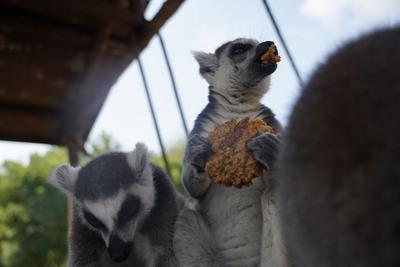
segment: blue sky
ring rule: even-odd
[[[189,126],[191,127],[197,115],[206,104],[208,91],[206,82],[199,77],[197,64],[190,51],[200,50],[211,52],[221,44],[229,40],[241,37],[255,38],[261,41],[273,40],[277,45],[282,57],[282,61],[273,75],[271,89],[261,102],[273,109],[279,119],[285,124],[299,92],[299,87],[285,54],[268,17],[261,0],[187,0],[174,16],[170,19],[161,31],[165,41]],[[325,57],[344,42],[374,28],[394,24],[400,21],[400,0],[270,0],[269,2],[302,75],[305,80]],[[135,143],[139,141],[146,143],[152,151],[158,152],[159,148],[136,62],[133,62],[114,85],[88,139],[93,139],[102,131],[112,134],[125,151],[133,148]],[[164,142],[169,146],[184,138],[184,134],[158,39],[154,38],[141,56],[150,87]],[[8,142],[0,142],[0,161],[7,159],[27,161],[30,153],[46,151],[49,147],[45,145]],[[164,1],[152,0],[146,15],[150,19]]]

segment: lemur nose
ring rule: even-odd
[[[132,249],[132,243],[130,242],[125,242],[120,239],[117,235],[111,235],[109,243],[108,250],[110,257],[114,262],[121,262],[127,259]]]

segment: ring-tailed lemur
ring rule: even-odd
[[[134,151],[129,153],[115,152],[102,155],[92,160],[82,168],[75,168],[65,164],[57,168],[50,177],[50,182],[58,188],[74,198],[74,206],[71,237],[69,243],[68,266],[90,267],[121,266],[168,266],[173,267],[177,265],[173,251],[172,240],[175,220],[182,202],[173,185],[163,171],[149,163],[147,149],[144,144],[138,143]]]
[[[255,40],[243,38],[228,42],[219,47],[214,53],[195,52],[195,57],[200,66],[200,72],[209,84],[209,103],[197,118],[193,129],[190,134],[183,163],[183,182],[188,192],[198,200],[198,208],[194,210],[185,210],[179,215],[174,240],[175,251],[180,252],[177,256],[180,266],[259,266],[261,259],[266,263],[277,264],[269,266],[282,266],[280,259],[280,246],[276,234],[275,208],[270,195],[271,180],[270,176],[254,178],[252,186],[239,189],[218,184],[213,182],[204,171],[205,164],[212,152],[211,148],[206,138],[215,125],[225,122],[231,119],[249,117],[261,119],[274,128],[275,133],[281,133],[281,128],[272,111],[260,103],[261,97],[269,90],[270,76],[277,68],[276,62],[261,63],[261,57],[273,43],[269,42],[259,43]],[[279,147],[279,140],[274,134],[262,133],[248,143],[248,149],[254,150],[256,158],[265,168],[271,170]],[[272,212],[261,213],[267,209]]]
[[[349,266],[353,267],[400,266],[400,104],[400,27],[378,30],[349,43],[341,47],[319,66],[306,85],[292,112],[286,133],[283,151],[277,164],[278,168],[277,185],[278,203],[282,205],[282,226],[289,253],[297,267],[316,266],[320,267]]]

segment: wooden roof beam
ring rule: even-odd
[[[62,122],[57,119],[55,110],[47,110],[36,108],[21,107],[12,105],[0,104],[0,127],[2,130],[0,135],[0,139],[4,140],[26,142],[32,142],[52,144],[60,144],[59,138]]]
[[[132,26],[138,23],[137,18],[132,15],[129,10],[116,7],[115,5],[111,5],[101,1],[81,0],[70,1],[60,0],[42,0],[38,1],[26,0],[2,0],[0,5],[31,11],[35,13],[54,18],[60,18],[60,16],[67,21],[76,20],[80,18],[84,18],[88,20],[93,20],[104,23],[109,22],[119,23],[119,22],[131,24]]]
[[[137,30],[137,40],[141,40],[137,48],[139,52],[145,47],[146,47],[149,42],[154,35],[158,33],[161,28],[172,15],[174,14],[184,1],[185,0],[166,0],[158,12],[153,18],[153,19],[139,26]]]
[[[104,60],[104,51],[103,44],[115,25],[107,25],[99,34],[91,58],[91,63],[88,67],[83,84],[78,102],[76,103],[76,109],[70,109],[75,111],[79,108],[85,107],[85,111],[76,123],[80,123],[74,129],[90,129],[102,106],[109,91],[109,87],[111,87],[117,79],[119,75],[143,49],[164,24],[174,13],[185,0],[168,0],[163,5],[151,21],[144,24],[143,31],[139,31],[136,36],[132,36],[132,47],[125,53],[125,57],[115,66],[106,67]],[[68,124],[74,120],[72,114],[67,116],[67,120]],[[80,132],[85,140],[90,131]],[[107,77],[107,83],[99,81],[99,77]],[[111,71],[109,67],[113,67]]]
[[[88,124],[90,124],[93,114],[96,114],[101,107],[108,92],[109,88],[105,88],[106,90],[100,86],[96,86],[96,81],[100,79],[98,76],[104,62],[103,58],[106,51],[106,43],[112,30],[112,26],[110,23],[100,30],[96,39],[94,48],[93,48],[88,60],[89,64],[86,68],[79,90],[74,98],[78,100],[70,104],[68,108],[71,111],[65,114],[65,128],[72,126],[75,132],[74,135],[77,135],[84,139],[86,138],[85,134],[87,133],[81,131]],[[75,114],[82,114],[77,119]]]

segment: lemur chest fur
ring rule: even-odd
[[[238,189],[233,187],[227,187],[213,182],[204,196],[199,201],[199,209],[209,225],[211,230],[225,257],[231,266],[256,266],[259,261],[260,239],[262,232],[262,226],[261,195],[265,188],[264,180],[259,177],[254,179],[252,185]],[[241,119],[247,117],[265,119],[265,116],[261,115],[263,110],[259,109],[251,112],[236,113],[232,113],[222,110],[216,110],[208,115],[206,119],[202,121],[202,130],[199,134],[205,137],[213,130],[216,124],[223,123],[234,118]]]
[[[200,201],[200,211],[206,220],[225,258],[231,266],[256,266],[259,261],[260,241],[260,237],[262,233],[262,215],[260,198],[265,186],[261,177],[254,179],[252,185],[239,189],[232,187],[227,187],[219,184],[213,183],[209,187],[208,191]]]

